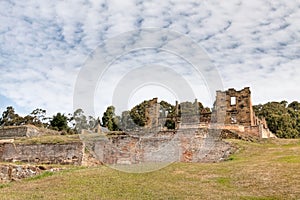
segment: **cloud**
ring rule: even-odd
[[[300,90],[298,86],[300,72],[298,68],[300,60],[300,22],[299,1],[262,1],[258,0],[248,1],[235,0],[225,1],[153,1],[120,1],[114,0],[102,1],[92,0],[60,1],[8,1],[2,0],[0,4],[0,82],[0,97],[5,99],[0,107],[4,108],[9,103],[18,106],[28,113],[37,107],[47,108],[48,113],[63,112],[72,112],[73,107],[72,102],[75,83],[79,71],[93,51],[100,44],[104,44],[108,39],[115,38],[124,32],[152,27],[163,28],[183,34],[189,37],[205,50],[219,71],[225,88],[232,87],[239,89],[245,86],[251,86],[254,103],[285,99],[290,100],[296,100]],[[101,113],[110,101],[114,85],[127,73],[134,68],[147,64],[157,64],[172,67],[194,86],[198,99],[210,104],[206,94],[196,88],[203,88],[203,82],[186,61],[172,53],[148,50],[141,50],[134,52],[127,52],[112,64],[110,74],[105,77],[105,84],[110,86],[104,92],[106,96],[97,96],[102,102],[97,113]],[[111,48],[124,48],[138,40],[141,35],[137,34],[124,43],[124,47],[117,47],[111,46]],[[163,46],[168,43],[169,38],[156,38]]]

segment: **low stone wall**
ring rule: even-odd
[[[81,165],[83,157],[84,146],[82,142],[71,142],[73,143],[61,144],[26,144],[4,143],[0,144],[0,161],[12,162],[16,162],[16,161],[33,163],[48,164],[66,164]]]
[[[0,128],[0,138],[8,138],[25,137],[31,137],[38,136],[40,135],[40,131],[36,127],[32,126],[18,126],[14,127],[6,127]]]

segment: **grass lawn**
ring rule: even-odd
[[[11,183],[6,185],[0,185],[0,199],[252,199],[300,199],[300,140],[281,140],[277,139],[258,143],[253,143],[236,140],[230,140],[241,147],[241,151],[230,157],[229,161],[218,163],[174,163],[160,170],[152,172],[139,174],[127,173],[115,170],[105,166],[89,168],[79,167],[55,173],[49,173],[33,178]]]

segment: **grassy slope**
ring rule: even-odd
[[[105,166],[94,168],[79,168],[56,173],[54,175],[16,182],[0,187],[0,199],[300,199],[300,140],[274,140],[270,142],[264,142],[259,144],[233,140],[232,142],[238,143],[242,149],[239,153],[231,157],[232,160],[220,163],[175,163],[163,169],[149,173],[137,174],[130,174],[114,170]]]

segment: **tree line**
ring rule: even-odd
[[[23,117],[16,113],[14,108],[11,106],[7,107],[0,118],[0,126],[13,126],[26,125],[30,124],[38,127],[42,127],[72,134],[75,133],[81,133],[82,129],[92,130],[98,124],[106,128],[111,131],[134,130],[144,126],[147,122],[149,120],[145,113],[146,109],[151,104],[151,100],[147,101],[144,101],[131,109],[131,110],[122,112],[121,116],[115,115],[115,106],[108,106],[102,117],[95,118],[92,116],[86,116],[82,109],[77,109],[73,114],[63,114],[59,112],[51,117],[46,117],[46,110],[38,108],[34,110],[29,114]],[[209,110],[209,108],[204,108],[200,102],[184,102],[179,104],[179,109],[179,113],[175,113],[175,106],[165,101],[161,101],[159,104],[159,117],[167,118],[164,125],[167,129],[174,129],[176,118],[182,114],[180,113],[186,114],[188,113],[192,115],[200,112],[204,110]],[[180,109],[182,106],[185,109]]]

